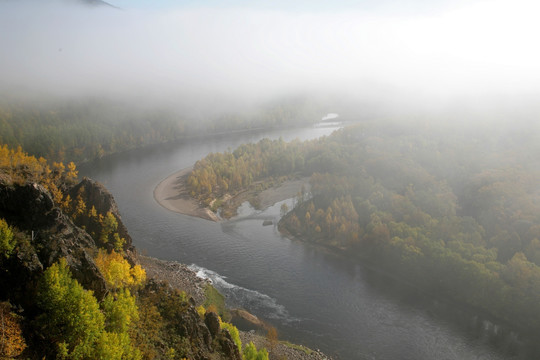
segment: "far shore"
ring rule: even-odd
[[[189,193],[185,183],[189,174],[194,167],[188,167],[174,173],[169,176],[158,184],[154,190],[154,198],[160,205],[169,210],[175,212],[185,215],[197,217],[212,221],[223,221],[216,214],[193,198]],[[301,189],[303,185],[309,190],[309,178],[302,178],[302,179],[286,181],[279,186],[267,189],[256,195],[261,209],[271,206],[278,202],[294,197]],[[242,193],[230,199],[233,201],[238,200],[234,198],[240,198],[240,202],[246,201],[246,193]]]

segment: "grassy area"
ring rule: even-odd
[[[214,308],[220,317],[225,321],[230,321],[231,315],[225,305],[225,300],[224,296],[220,293],[211,285],[207,283],[205,290],[205,295],[206,299],[203,305],[207,309]]]
[[[301,351],[308,355],[310,355],[314,352],[312,350],[304,346],[291,343],[287,341],[280,341],[280,343],[290,348]]]

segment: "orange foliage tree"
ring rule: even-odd
[[[9,357],[15,357],[20,355],[26,347],[26,344],[23,336],[19,317],[11,311],[11,307],[9,303],[0,303],[0,358]]]

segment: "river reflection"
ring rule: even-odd
[[[314,246],[282,237],[274,226],[262,226],[263,219],[278,219],[281,202],[261,212],[256,212],[247,205],[241,210],[239,218],[231,222],[215,223],[170,212],[155,203],[152,195],[154,187],[171,173],[189,166],[209,153],[233,149],[242,143],[257,141],[263,137],[291,139],[308,139],[330,134],[334,128],[309,128],[257,133],[237,134],[156,146],[115,155],[85,165],[80,168],[80,174],[100,181],[110,189],[118,203],[123,219],[138,249],[152,256],[186,263],[204,275],[212,278],[218,288],[225,294],[230,305],[243,307],[276,326],[281,338],[322,350],[341,359],[509,359],[511,354],[499,352],[488,339],[476,335],[449,317],[441,316],[436,312],[449,313],[445,306],[417,291],[328,251]]]

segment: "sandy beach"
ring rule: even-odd
[[[197,201],[191,197],[185,185],[186,178],[191,171],[193,167],[188,167],[177,172],[171,175],[158,184],[154,190],[154,198],[160,205],[169,210],[186,215],[198,217],[213,221],[219,221],[220,219],[210,210],[201,206]]]
[[[193,167],[188,167],[170,175],[160,183],[157,186],[154,190],[154,198],[159,204],[167,209],[181,214],[198,217],[213,221],[222,221],[219,217],[209,209],[202,206],[198,201],[191,197],[185,185],[186,179]],[[301,189],[303,185],[309,191],[309,178],[302,178],[302,179],[287,181],[276,187],[270,188],[263,191],[256,195],[258,199],[259,207],[263,209],[273,205],[277,202],[294,197]],[[229,201],[234,202],[238,205],[247,200],[248,192],[243,192],[229,199]]]
[[[305,177],[300,179],[294,180],[290,180],[286,181],[278,186],[263,190],[258,196],[260,207],[262,209],[269,207],[280,201],[281,201],[295,197],[301,190],[303,185],[306,191],[310,191],[309,177]]]

